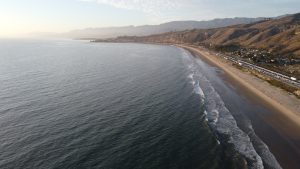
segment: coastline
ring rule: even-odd
[[[232,63],[222,57],[219,57],[213,54],[209,50],[199,47],[179,44],[165,43],[138,43],[141,44],[151,44],[158,45],[175,46],[179,48],[182,48],[190,52],[195,57],[199,57],[203,61],[212,66],[217,67],[223,70],[222,77],[224,80],[230,83],[244,96],[248,99],[256,101],[254,105],[259,105],[267,108],[268,115],[263,112],[257,113],[253,112],[258,120],[251,119],[255,121],[256,125],[255,133],[257,133],[258,139],[264,138],[262,140],[271,151],[272,154],[275,155],[276,159],[283,168],[298,168],[299,165],[298,160],[300,156],[300,99],[297,99],[296,96],[290,94],[284,90],[274,86],[263,80],[249,73],[243,71],[232,65]],[[255,142],[255,138],[249,138]],[[260,144],[256,144],[259,149]]]
[[[299,121],[300,117],[298,111],[300,104],[300,100],[293,95],[289,95],[288,92],[276,87],[257,77],[232,66],[231,62],[212,54],[208,50],[184,45],[175,45],[186,50],[196,57],[200,57],[203,61],[213,66],[216,66],[224,71],[223,78],[227,81],[235,86],[237,90],[241,92],[241,94],[254,101],[258,104],[263,106],[270,110],[270,114],[267,115],[254,113],[260,117],[257,117],[260,121],[265,123],[261,126],[261,124],[256,125],[256,129],[269,145],[272,151],[276,152],[279,161],[284,168],[297,168],[297,163],[294,163],[300,155],[300,123]],[[271,133],[264,133],[265,129],[265,125],[269,126],[278,132],[280,139],[275,141]],[[286,150],[283,147],[288,149],[292,148],[293,153]],[[294,104],[293,107],[289,110],[289,104]],[[286,140],[286,143],[283,143],[279,140]],[[285,155],[291,153],[295,156]],[[282,102],[277,103],[280,98]],[[253,119],[255,122],[257,124],[257,120]],[[290,157],[290,159],[285,157]]]
[[[234,67],[229,63],[224,60],[222,60],[214,55],[208,53],[208,52],[201,49],[184,45],[175,45],[185,49],[195,54],[199,57],[208,61],[212,64],[220,68],[231,78],[263,100],[275,109],[281,112],[281,115],[287,119],[300,129],[300,100],[294,96],[289,94],[281,89],[271,85],[264,81],[254,76],[244,72]]]

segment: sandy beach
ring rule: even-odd
[[[232,66],[230,62],[224,59],[213,54],[205,49],[201,48],[184,45],[178,45],[176,46],[181,47],[197,55],[203,59],[216,66],[222,69],[226,74],[230,78],[247,90],[256,96],[261,102],[272,109],[276,110],[273,117],[268,120],[271,124],[279,130],[286,135],[287,134],[295,139],[300,141],[300,100],[293,95],[264,81],[248,73],[242,71]]]
[[[256,125],[255,127],[259,136],[264,140],[280,162],[283,168],[298,168],[298,160],[300,156],[300,100],[293,95],[281,89],[271,85],[267,82],[237,68],[233,66],[231,62],[223,58],[216,55],[211,51],[198,47],[183,45],[176,45],[191,52],[194,56],[198,56],[204,61],[211,65],[219,68],[223,70],[224,80],[234,85],[240,93],[257,104],[267,108],[271,113],[267,115],[252,112],[258,117],[251,119],[255,121]],[[271,131],[265,130],[265,126],[269,126],[280,135],[274,136]],[[256,122],[260,121],[260,123]]]

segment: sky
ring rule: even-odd
[[[159,24],[165,22],[177,20],[208,20],[216,18],[241,17],[269,17],[300,12],[300,0],[0,0],[0,37],[14,37],[25,36],[32,32],[65,32],[70,30],[94,27],[122,26],[133,25]]]

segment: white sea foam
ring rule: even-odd
[[[215,109],[211,111],[211,115],[210,115],[212,118],[213,120],[212,121],[215,125],[218,121],[219,117],[219,111]]]
[[[194,73],[192,73],[188,75],[188,78],[193,79]]]
[[[256,151],[248,135],[241,130],[237,125],[236,121],[232,115],[226,107],[223,101],[219,95],[208,81],[204,80],[203,83],[203,88],[205,91],[206,101],[205,99],[205,104],[208,114],[207,116],[209,124],[216,133],[220,136],[226,135],[228,139],[222,140],[233,144],[236,151],[241,154],[246,158],[249,163],[249,168],[261,169],[265,167],[263,167],[263,163],[261,158]],[[201,77],[204,78],[206,77]]]
[[[206,114],[206,120],[210,126],[217,136],[220,136],[220,140],[216,140],[219,142],[225,143],[231,143],[234,145],[234,149],[240,154],[245,157],[248,163],[248,168],[259,169],[264,169],[263,163],[261,158],[256,151],[248,135],[244,132],[238,127],[236,122],[232,115],[226,107],[223,101],[220,96],[215,90],[206,77],[198,70],[196,60],[190,55],[183,51],[183,62],[188,65],[188,69],[193,75],[192,80],[197,82],[194,85],[194,92],[199,95],[203,103],[205,102],[205,109],[204,114]],[[224,139],[224,135],[226,135],[226,139]],[[189,65],[194,64],[193,67]]]
[[[204,97],[204,95],[203,91],[200,86],[199,83],[199,81],[197,81],[197,82],[194,86],[194,90],[196,94],[198,94],[202,97]]]

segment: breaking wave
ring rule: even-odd
[[[256,169],[269,168],[279,169],[281,168],[274,156],[270,151],[265,143],[262,142],[260,138],[257,137],[254,131],[250,122],[247,125],[247,133],[238,127],[236,120],[227,108],[224,103],[222,99],[218,93],[211,84],[209,80],[204,76],[200,69],[196,59],[189,53],[181,48],[182,52],[183,63],[187,66],[189,74],[188,73],[188,78],[191,82],[194,88],[194,93],[200,96],[201,103],[205,108],[204,115],[206,116],[207,122],[211,129],[215,134],[217,142],[222,145],[223,144],[232,144],[235,151],[245,158],[248,167]]]

